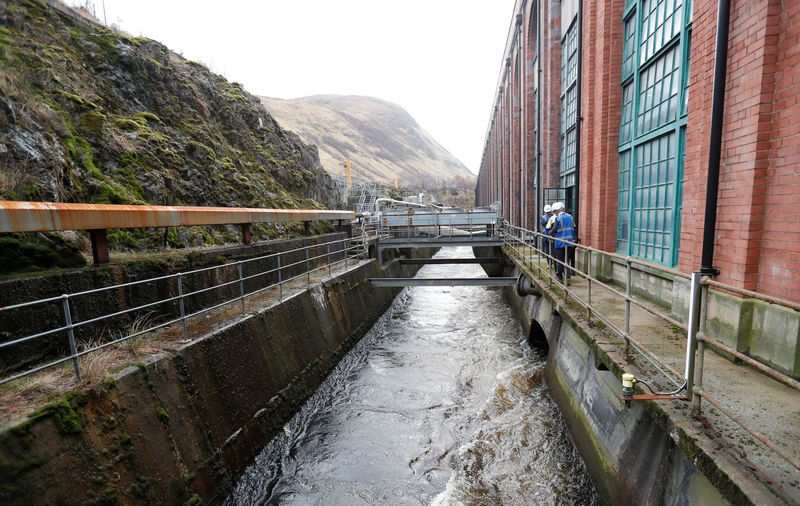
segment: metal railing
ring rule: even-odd
[[[632,347],[678,389],[671,392],[654,392],[659,398],[691,399],[693,407],[692,414],[704,423],[709,424],[701,414],[701,399],[705,399],[729,419],[763,443],[800,472],[800,462],[779,445],[751,426],[703,389],[703,375],[705,342],[733,356],[795,390],[800,390],[800,382],[772,368],[725,345],[707,334],[707,307],[709,299],[708,288],[712,287],[794,309],[800,311],[800,304],[742,289],[713,281],[696,273],[690,276],[682,272],[635,258],[598,250],[568,241],[563,242],[583,253],[586,272],[578,270],[572,265],[568,265],[568,259],[562,261],[547,253],[539,246],[552,237],[541,233],[505,224],[503,231],[503,237],[506,248],[518,256],[525,266],[538,276],[546,278],[551,286],[555,284],[563,289],[565,300],[572,299],[585,309],[589,319],[596,318],[624,340],[624,352],[626,359]],[[692,291],[688,322],[682,322],[642,301],[632,297],[632,270],[634,266],[640,266],[691,281]],[[677,371],[632,336],[630,327],[631,305],[635,305],[662,320],[687,332],[686,367],[684,375]],[[591,275],[592,256],[600,254],[624,262],[626,267],[625,292]],[[601,287],[625,301],[624,327],[617,326],[592,303],[592,286]],[[587,296],[585,300],[558,279],[553,272],[556,262],[587,281]],[[789,497],[784,490],[737,449],[733,448],[767,480]],[[548,267],[543,270],[538,258],[547,258]],[[638,382],[650,386],[637,378]],[[534,254],[539,257],[533,262]],[[678,395],[685,391],[685,396]]]
[[[188,340],[187,321],[200,315],[229,304],[239,303],[244,315],[246,299],[277,287],[279,299],[283,299],[285,286],[295,280],[306,278],[306,284],[310,284],[312,272],[327,269],[327,274],[331,276],[333,267],[343,263],[346,269],[351,262],[365,257],[366,250],[352,237],[278,252],[249,259],[162,276],[30,301],[0,308],[0,323],[4,319],[13,319],[16,310],[38,308],[42,313],[52,311],[52,305],[57,304],[63,315],[63,325],[47,329],[28,335],[0,342],[0,351],[6,352],[13,347],[65,333],[69,347],[68,355],[0,379],[1,385],[67,362],[72,361],[75,376],[81,380],[79,358],[99,350],[178,323],[182,326],[183,337]],[[177,317],[171,318],[168,312],[161,313],[167,320],[129,333],[101,344],[88,346],[79,351],[76,330],[99,325],[116,318],[130,318],[166,304],[177,304]],[[117,311],[78,320],[73,309],[76,300],[86,297],[94,298],[107,296],[112,291],[149,288],[155,291],[158,283],[162,286],[166,283],[172,295]],[[226,292],[210,303],[201,299],[194,311],[186,312],[190,299],[219,290]],[[187,280],[204,276],[225,281],[186,291]],[[273,264],[275,266],[246,273],[244,267],[258,264]],[[276,277],[277,282],[269,282]]]

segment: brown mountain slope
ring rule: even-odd
[[[474,181],[475,177],[464,165],[437,142],[402,108],[394,104],[371,97],[330,95],[319,95],[289,100],[260,97],[265,107],[284,128],[296,132],[306,143],[317,145],[323,167],[330,173],[344,175],[345,171],[340,162],[351,158],[353,177],[375,181],[392,182],[396,177],[402,185],[419,187],[459,179]]]

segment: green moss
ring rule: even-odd
[[[54,402],[46,405],[29,415],[30,421],[36,421],[50,417],[52,417],[59,433],[66,435],[80,433],[83,429],[75,409],[79,406],[85,404],[87,399],[85,394],[73,392]]]
[[[39,233],[27,234],[15,233],[0,235],[0,275],[22,272],[35,272],[54,267],[63,268],[83,267],[87,262],[76,246],[64,240],[60,235],[52,233]]]
[[[26,457],[26,458],[19,460],[0,462],[0,475],[5,479],[11,478],[29,469],[40,466],[44,463],[43,459],[35,457]]]
[[[156,114],[144,111],[137,114],[137,117],[142,119],[149,123],[157,123],[163,126],[165,125],[160,118]]]
[[[202,506],[204,503],[200,497],[196,494],[194,494],[191,498],[184,503],[184,506]]]
[[[115,118],[112,122],[112,124],[115,128],[124,132],[136,132],[140,130],[145,126],[143,120],[138,120],[127,118]]]
[[[110,247],[115,250],[138,249],[140,245],[138,241],[128,232],[126,230],[118,229],[111,229],[107,231],[107,240]]]
[[[76,105],[77,105],[80,110],[85,110],[98,109],[99,107],[94,103],[78,95],[60,89],[56,89],[55,92],[68,99]]]
[[[167,243],[170,247],[175,248],[185,248],[185,244],[179,239],[177,229],[176,227],[170,227],[166,229],[166,237]]]
[[[131,166],[136,167],[141,166],[141,162],[139,156],[137,152],[133,150],[129,150],[122,155],[119,160],[119,166],[124,168]]]
[[[94,502],[94,504],[99,505],[109,505],[117,503],[117,490],[113,487],[108,487],[99,493],[98,498]]]
[[[162,407],[158,407],[156,411],[157,411],[157,415],[160,421],[165,424],[167,423],[169,419],[169,415],[168,414]]]
[[[78,121],[78,128],[83,132],[90,134],[96,138],[103,138],[103,130],[107,117],[97,110],[90,110],[81,115]]]

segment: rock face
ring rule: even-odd
[[[437,142],[402,108],[394,104],[371,97],[355,96],[320,95],[289,100],[261,97],[261,101],[270,113],[285,127],[297,132],[305,142],[314,144],[319,148],[322,164],[329,173],[345,175],[341,162],[351,158],[353,177],[374,181],[393,182],[396,177],[403,186],[426,187],[445,182],[461,182],[470,187],[474,184],[475,177],[464,165]]]
[[[73,15],[62,5],[49,5],[39,0],[12,0],[0,3],[0,199],[132,204],[245,206],[276,208],[318,208],[333,205],[333,183],[322,169],[316,148],[303,144],[295,134],[283,130],[263,108],[257,98],[198,63],[186,60],[156,41],[115,32]]]

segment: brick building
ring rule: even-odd
[[[535,230],[543,205],[561,199],[576,219],[582,243],[606,251],[614,251],[687,272],[700,268],[708,171],[718,5],[712,0],[517,0],[509,33],[476,188],[476,203],[483,206],[499,200],[504,217],[511,223]],[[720,269],[718,280],[738,287],[800,302],[800,92],[800,1],[752,0],[731,4],[713,267]]]

